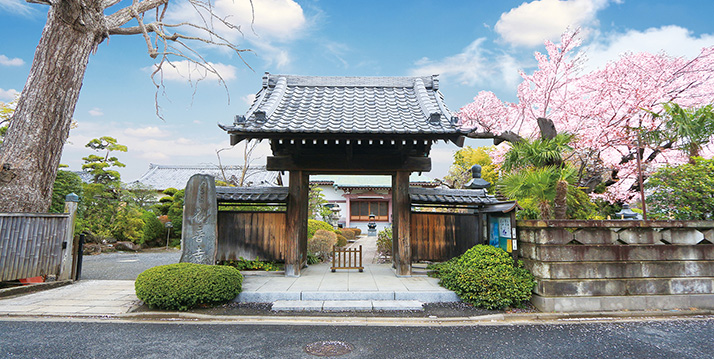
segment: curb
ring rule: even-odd
[[[301,316],[290,317],[280,316],[227,316],[209,315],[186,312],[149,312],[108,315],[86,314],[63,315],[59,314],[32,315],[21,313],[12,313],[0,314],[0,320],[63,321],[87,321],[91,322],[102,321],[157,323],[206,324],[282,325],[330,325],[353,326],[455,326],[569,324],[671,320],[691,320],[714,319],[714,310],[685,310],[679,311],[604,312],[582,313],[532,313],[492,314],[479,316],[440,318],[436,317],[416,318],[394,317],[347,317]]]

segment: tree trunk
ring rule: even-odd
[[[567,207],[567,194],[569,183],[564,180],[559,180],[556,185],[556,193],[554,201],[555,207],[554,211],[554,215],[555,219],[566,219]]]
[[[26,84],[23,90],[0,152],[0,212],[46,212],[51,202],[52,187],[60,161],[63,146],[68,136],[72,117],[78,98],[90,54],[103,39],[106,29],[101,0],[58,0],[51,6]]]

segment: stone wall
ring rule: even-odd
[[[520,254],[527,268],[536,276],[537,282],[532,301],[541,311],[554,312],[633,310],[714,309],[714,226],[714,222],[704,221],[567,221],[519,221],[517,225]]]

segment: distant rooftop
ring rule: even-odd
[[[391,176],[371,175],[312,175],[310,178],[310,182],[319,184],[330,185],[340,188],[363,188],[367,187],[376,188],[392,188]],[[409,178],[410,186],[427,187],[437,187],[439,183],[428,177],[412,173]]]
[[[190,177],[196,174],[205,174],[213,176],[217,179],[224,180],[224,174],[226,179],[230,182],[238,183],[243,167],[241,166],[223,166],[223,171],[218,165],[210,164],[186,165],[161,165],[152,163],[147,171],[138,179],[132,183],[139,183],[150,186],[155,189],[162,190],[169,188],[184,189]],[[244,182],[244,186],[278,186],[278,172],[271,172],[266,170],[264,166],[250,166],[246,174]]]
[[[225,130],[241,138],[253,137],[257,138],[278,137],[282,134],[378,134],[403,136],[416,135],[429,135],[441,139],[456,140],[461,134],[455,125],[455,118],[447,107],[439,90],[438,76],[408,77],[327,77],[284,75],[274,75],[267,73],[263,78],[263,85],[245,116],[236,116],[235,123],[229,126],[220,125]]]

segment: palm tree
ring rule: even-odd
[[[509,197],[521,200],[529,198],[536,201],[540,214],[541,218],[546,219],[551,218],[551,203],[555,202],[555,219],[565,219],[567,188],[575,181],[576,175],[576,171],[573,167],[569,166],[558,167],[554,166],[546,166],[544,167],[532,167],[513,172],[504,177],[500,183],[502,189],[504,194]]]
[[[714,111],[711,104],[698,108],[683,108],[675,103],[663,103],[664,114],[660,114],[649,111],[654,118],[661,118],[663,122],[660,128],[642,134],[643,140],[650,143],[661,144],[668,144],[687,153],[689,159],[689,163],[694,164],[694,158],[699,156],[702,146],[709,143],[714,133]]]

